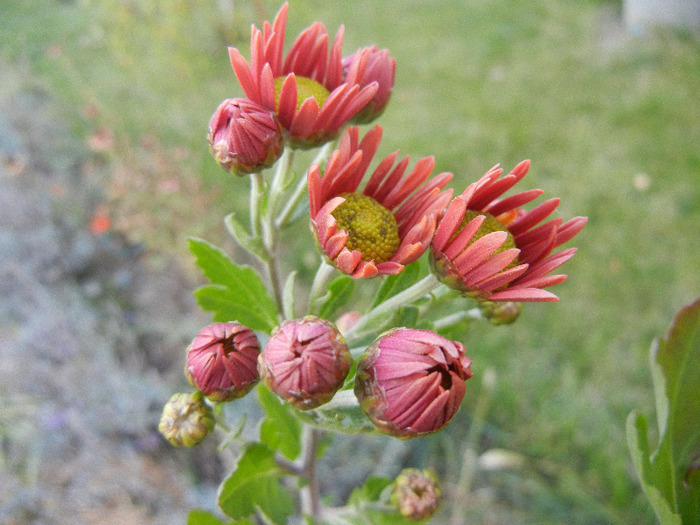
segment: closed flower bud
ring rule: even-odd
[[[499,302],[483,301],[479,303],[479,308],[485,318],[489,320],[490,323],[496,326],[500,325],[511,324],[517,320],[521,312],[521,303],[515,302]]]
[[[282,127],[274,113],[248,99],[239,98],[224,100],[212,116],[209,126],[208,140],[214,158],[224,169],[240,176],[257,172],[274,164],[283,151],[283,142]]]
[[[431,434],[443,428],[452,418],[459,408],[465,392],[465,381],[473,376],[470,369],[471,361],[464,353],[463,344],[449,340],[428,330],[395,328],[382,335],[368,348],[358,364],[355,385],[355,393],[362,409],[379,431],[404,439]]]
[[[185,374],[191,385],[199,390],[209,399],[216,402],[224,402],[241,397],[248,393],[258,381],[257,360],[260,350],[258,339],[252,330],[235,322],[212,324],[201,331],[188,348]]]
[[[175,393],[164,407],[158,427],[159,432],[174,446],[192,447],[198,444],[214,429],[215,421],[212,410],[205,402],[201,393]]]
[[[420,521],[430,518],[437,510],[440,503],[441,490],[434,474],[429,471],[412,468],[407,468],[402,471],[396,479],[392,487],[391,501],[398,509],[400,514],[405,518],[412,521]]]
[[[396,59],[391,57],[388,49],[379,50],[374,44],[373,46],[359,50],[343,60],[343,68],[345,75],[345,81],[349,83],[356,83],[363,87],[369,85],[373,82],[377,82],[378,88],[371,100],[352,118],[352,122],[358,124],[365,124],[374,120],[382,114],[388,104],[395,81]]]
[[[274,330],[258,360],[258,368],[264,384],[273,392],[291,404],[302,410],[313,409],[329,401],[342,385],[351,367],[353,361],[346,343],[334,325],[328,321],[312,316],[308,316],[301,319],[284,322]]]

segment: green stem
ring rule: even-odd
[[[301,200],[306,195],[307,185],[307,177],[303,176],[299,181],[294,191],[274,223],[278,228],[282,228],[285,226]],[[335,146],[335,142],[329,142],[322,147],[314,159],[311,164],[319,164],[328,158],[331,149]]]
[[[466,319],[479,320],[484,318],[479,308],[472,308],[472,309],[451,314],[443,318],[433,321],[434,328],[437,330],[455,325]]]
[[[260,235],[260,224],[261,220],[260,213],[261,207],[260,205],[265,191],[263,174],[259,172],[253,174],[251,177],[250,202],[249,200],[250,212],[250,218],[251,236],[255,238]]]
[[[303,439],[302,471],[304,476],[308,482],[300,491],[301,495],[302,511],[304,514],[312,518],[312,523],[317,523],[320,516],[321,505],[319,484],[316,469],[316,463],[319,443],[323,432],[306,424],[303,429],[302,441]]]
[[[344,335],[344,336],[349,345],[359,340],[363,335],[362,331],[369,323],[383,315],[396,310],[401,307],[412,303],[428,294],[442,285],[433,274],[429,273],[425,278],[406,289],[383,302],[359,319],[357,323],[350,328]]]
[[[322,258],[311,287],[308,304],[308,310],[310,314],[317,314],[320,309],[321,304],[318,304],[326,291],[331,280],[335,274],[335,267],[327,263],[325,259]]]
[[[495,385],[495,372],[491,369],[486,369],[483,374],[482,389],[477,399],[468,433],[466,437],[461,469],[454,501],[459,502],[467,501],[476,472],[478,459],[477,450],[478,442],[483,430],[487,414],[492,398]],[[463,507],[454,504],[452,511],[450,525],[459,525],[463,519]]]

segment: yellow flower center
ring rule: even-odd
[[[301,76],[296,76],[297,92],[297,105],[296,109],[297,111],[306,99],[311,97],[315,98],[319,108],[322,107],[330,93],[323,85],[309,78]],[[275,78],[275,110],[278,110],[280,94],[282,86],[287,76]]]
[[[497,249],[494,255],[516,247],[513,235],[508,231],[507,227],[492,215],[486,213],[473,210],[466,210],[465,216],[460,227],[455,235],[465,227],[473,219],[480,215],[484,215],[486,218],[470,242],[470,245],[487,234],[497,231],[504,231],[508,234],[505,242]],[[517,256],[510,264],[508,268],[515,267],[518,263]]]
[[[372,198],[363,194],[353,193],[344,193],[339,196],[347,199],[331,213],[336,220],[338,228],[347,232],[348,236],[346,247],[350,250],[358,250],[362,255],[362,260],[369,262],[373,260],[377,264],[390,260],[400,245],[397,222],[391,212]]]

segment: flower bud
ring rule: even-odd
[[[511,324],[517,320],[521,312],[521,303],[515,302],[503,302],[481,301],[479,304],[479,308],[485,318],[489,320],[490,323],[496,326],[502,325]]]
[[[158,427],[159,432],[173,445],[191,447],[198,444],[214,429],[215,421],[212,410],[205,402],[201,393],[175,393],[164,407]]]
[[[461,343],[451,341],[428,330],[396,328],[383,334],[369,346],[358,364],[355,385],[355,393],[362,409],[379,431],[404,439],[431,434],[443,428],[452,418],[459,408],[465,392],[465,381],[471,377],[471,360],[464,353],[464,348]]]
[[[427,519],[433,515],[439,507],[441,491],[435,476],[431,471],[408,468],[402,471],[393,483],[391,495],[391,501],[398,509],[400,514],[405,518],[412,521],[421,521]]]
[[[188,348],[185,374],[191,385],[199,390],[209,399],[216,402],[226,402],[243,396],[249,392],[259,380],[257,369],[257,360],[260,350],[258,339],[252,330],[235,322],[212,324],[201,331]]]
[[[242,98],[224,100],[217,109],[210,120],[208,139],[214,159],[225,169],[239,176],[257,172],[274,164],[283,151],[283,138],[281,125],[275,114],[256,103]]]
[[[284,322],[273,331],[263,351],[258,358],[258,368],[264,384],[273,392],[291,404],[302,410],[313,409],[329,401],[342,385],[349,371],[353,361],[346,343],[336,328],[331,322],[312,316],[308,316],[301,319]]]
[[[387,49],[380,50],[375,45],[359,50],[355,53],[343,59],[343,68],[345,75],[345,81],[352,84],[358,84],[363,87],[375,82],[378,86],[376,93],[364,107],[350,121],[357,124],[365,124],[374,120],[382,114],[388,104],[395,81],[396,59],[391,57]]]

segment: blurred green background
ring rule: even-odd
[[[653,516],[639,489],[626,448],[624,425],[627,414],[635,408],[653,417],[653,400],[646,356],[653,337],[665,331],[675,311],[700,293],[697,270],[700,244],[700,36],[666,28],[630,36],[622,27],[620,2],[611,0],[494,0],[482,1],[291,1],[287,42],[311,21],[321,20],[332,34],[345,23],[344,55],[371,43],[390,49],[398,64],[393,100],[379,122],[385,129],[380,154],[398,149],[414,158],[435,154],[438,170],[456,174],[451,186],[458,192],[498,161],[507,169],[526,157],[533,161],[523,188],[538,187],[563,199],[557,212],[565,218],[587,214],[590,223],[574,241],[580,252],[565,268],[569,280],[553,289],[562,299],[558,304],[527,305],[518,323],[509,327],[474,326],[464,340],[475,373],[462,411],[446,431],[411,444],[411,466],[433,466],[442,474],[447,498],[440,520],[458,523],[654,523]],[[154,253],[177,254],[194,274],[193,260],[186,253],[186,236],[195,234],[227,246],[221,219],[227,212],[246,206],[247,180],[230,177],[210,159],[206,142],[207,120],[222,99],[242,95],[227,59],[226,45],[235,45],[249,57],[249,25],[274,17],[280,3],[265,1],[142,0],[8,1],[0,1],[0,59],[17,64],[26,74],[27,87],[51,91],[61,103],[60,114],[110,168],[104,183],[106,208],[116,228]],[[496,447],[516,454],[512,468],[461,472],[466,441],[472,428],[481,429],[468,440],[477,455]],[[487,400],[481,383],[487,368],[496,375],[492,394]],[[472,417],[479,398],[484,406],[483,418]]]

